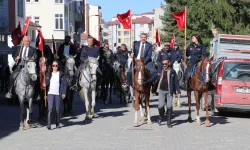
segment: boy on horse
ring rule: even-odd
[[[14,82],[16,78],[19,74],[22,68],[24,67],[25,63],[25,59],[30,59],[32,58],[36,60],[37,58],[37,52],[35,48],[30,47],[30,37],[28,36],[24,36],[23,41],[23,46],[21,50],[19,46],[18,46],[16,51],[14,55],[13,56],[14,61],[15,59],[16,65],[12,68],[15,68],[10,77],[9,83],[8,92],[5,96],[7,98],[11,99],[12,97],[12,91],[14,84]]]
[[[81,51],[81,54],[80,59],[82,63],[80,65],[77,70],[75,74],[75,78],[74,78],[72,90],[73,89],[77,91],[78,89],[78,79],[80,72],[83,68],[84,67],[84,63],[88,60],[88,57],[92,57],[96,58],[100,57],[100,47],[99,47],[95,45],[94,44],[94,38],[92,37],[88,37],[87,42],[88,42],[88,46],[84,46]],[[101,72],[98,68],[99,73]]]
[[[152,61],[152,44],[148,42],[147,41],[147,34],[143,33],[140,36],[140,41],[135,42],[134,45],[134,53],[131,53],[131,57],[137,59],[144,59],[144,62],[147,68],[150,72],[150,78],[146,81],[143,82],[144,85],[149,84],[150,84],[156,80],[157,76],[157,75],[154,69]],[[128,85],[132,85],[132,68],[131,66],[127,73],[127,83]]]

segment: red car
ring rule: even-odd
[[[235,110],[240,111],[250,111],[250,59],[239,59],[233,58],[235,59],[225,59],[218,63],[213,65],[214,69],[214,73],[213,75],[212,82],[216,88],[212,93],[211,98],[212,98],[211,105],[214,106],[214,111],[217,112],[228,110],[235,111]]]

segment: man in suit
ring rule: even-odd
[[[15,68],[10,77],[9,83],[8,92],[5,96],[7,98],[11,98],[12,96],[12,91],[14,83],[15,80],[18,75],[23,67],[24,67],[25,63],[25,59],[30,59],[32,58],[36,60],[37,58],[37,50],[31,47],[30,46],[30,37],[28,36],[24,36],[23,41],[23,46],[21,50],[19,46],[18,46],[16,51],[14,55],[13,56],[14,61],[15,59],[16,64],[17,65],[12,68]]]
[[[147,41],[147,34],[143,33],[140,36],[140,41],[135,42],[134,45],[134,53],[131,53],[131,56],[132,58],[135,57],[135,59],[144,59],[144,62],[147,68],[150,72],[150,78],[146,81],[143,82],[144,86],[146,84],[150,84],[156,80],[157,79],[157,75],[155,70],[153,66],[152,59],[152,44],[148,42]],[[127,83],[128,85],[132,85],[132,67],[130,67],[129,71],[127,73],[128,77],[127,79]]]

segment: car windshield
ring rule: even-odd
[[[248,62],[225,62],[224,64],[223,79],[226,80],[241,80],[245,82],[250,82],[250,63]]]

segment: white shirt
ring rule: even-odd
[[[145,50],[145,43],[140,42],[139,52],[137,56],[137,60],[141,59],[140,58],[141,52],[142,45],[143,46],[143,50]]]
[[[59,75],[59,71],[55,73],[53,72],[52,71],[52,76],[50,80],[50,85],[48,94],[59,95],[60,82]]]
[[[24,45],[22,52],[22,56],[21,54],[22,58],[28,57],[28,55],[29,47],[25,47]],[[25,55],[24,53],[26,48],[27,48]]]
[[[70,45],[64,45],[64,55],[69,55]]]

